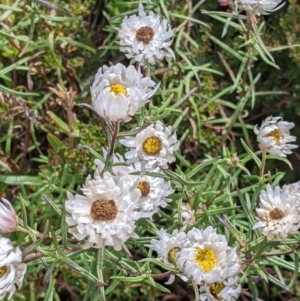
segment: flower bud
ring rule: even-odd
[[[0,233],[9,233],[13,232],[16,228],[18,224],[18,217],[16,213],[8,200],[2,198],[2,202],[0,202],[0,222],[1,220],[0,227]]]
[[[222,6],[227,6],[229,4],[230,0],[218,0],[219,5]]]

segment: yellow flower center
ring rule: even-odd
[[[269,216],[271,220],[278,220],[282,219],[285,215],[285,214],[282,210],[278,208],[275,208],[269,212]]]
[[[136,33],[136,39],[138,42],[142,42],[146,45],[148,45],[151,40],[153,39],[154,33],[153,29],[151,27],[147,26],[142,26],[144,27],[139,28]]]
[[[175,262],[177,252],[181,250],[180,249],[179,247],[175,247],[171,249],[170,249],[168,253],[168,259],[169,263],[174,263],[174,260]]]
[[[272,131],[266,135],[264,136],[267,137],[272,137],[278,145],[279,142],[280,140],[280,135],[278,130],[276,129]]]
[[[111,84],[110,87],[110,91],[115,93],[117,95],[121,94],[121,93],[126,96],[127,96],[127,91],[125,87],[123,85],[119,84]]]
[[[1,278],[6,274],[7,270],[8,270],[6,266],[2,266],[4,267],[0,267],[0,278]]]
[[[150,186],[149,182],[143,181],[142,181],[138,184],[137,188],[141,191],[142,197],[147,197],[150,193]]]
[[[114,200],[111,200],[101,199],[96,201],[92,204],[90,213],[92,218],[95,222],[105,222],[112,221],[116,218],[118,211],[118,209],[116,205]]]
[[[225,285],[221,282],[217,282],[215,283],[210,287],[210,291],[214,298],[218,300],[222,300],[223,299],[219,294],[225,287]]]
[[[216,259],[216,255],[214,251],[208,248],[206,248],[202,249],[198,248],[195,254],[195,262],[201,267],[203,271],[208,272],[212,270],[216,265],[217,261]]]
[[[143,150],[147,155],[151,155],[153,156],[158,155],[162,148],[162,144],[161,140],[157,137],[155,136],[151,136],[153,137],[148,137],[143,143],[143,147],[142,145]]]

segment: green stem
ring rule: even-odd
[[[72,116],[72,107],[67,107],[67,115],[69,131],[69,149],[71,155],[73,151],[73,132],[74,132]]]
[[[265,167],[266,161],[266,153],[264,150],[262,153],[262,163],[260,171],[260,177],[262,178],[264,174]]]
[[[97,255],[97,265],[96,269],[97,273],[97,276],[100,282],[102,283],[104,282],[103,277],[103,272],[102,274],[103,269],[104,255],[104,247],[103,247],[99,249]],[[100,300],[102,301],[106,301],[105,294],[104,286],[100,286]]]
[[[101,176],[105,171],[109,170],[111,163],[112,158],[114,153],[115,146],[117,141],[119,129],[120,127],[120,122],[117,121],[114,126],[114,132],[113,132],[110,146],[109,151],[106,158],[105,165],[102,171]]]

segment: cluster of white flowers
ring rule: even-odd
[[[266,15],[279,9],[285,4],[283,3],[282,5],[278,6],[282,1],[283,0],[235,0],[235,2],[239,9],[247,11],[251,14],[254,15],[258,15],[263,14],[261,15]]]
[[[134,160],[135,164],[131,164],[125,165],[124,158],[119,154],[114,154],[113,159],[114,166],[111,173],[107,171],[103,173],[105,164],[99,160],[95,160],[97,167],[93,178],[87,177],[85,185],[82,189],[83,195],[68,193],[68,198],[65,203],[66,211],[71,215],[66,217],[67,224],[72,227],[68,230],[79,240],[88,239],[85,247],[91,247],[100,248],[106,246],[113,246],[115,250],[121,250],[128,238],[136,238],[138,237],[134,231],[136,226],[136,221],[142,218],[151,218],[153,214],[157,212],[160,206],[165,208],[170,199],[166,198],[173,193],[169,181],[165,181],[160,169],[155,162],[161,163],[164,159],[164,168],[166,163],[174,160],[171,149],[173,146],[169,144],[175,141],[168,128],[165,129],[169,136],[164,137],[164,131],[156,131],[150,139],[157,139],[168,152],[167,154],[157,149],[157,154],[152,153],[151,157],[153,169],[148,169],[157,174],[159,177],[152,177],[144,174],[140,175],[144,160]],[[151,140],[149,143],[145,142],[149,137],[148,135],[144,142],[137,139],[147,149],[153,150],[159,142],[155,141],[154,146],[151,146]],[[156,126],[160,129],[162,126],[159,121]],[[104,149],[104,157],[107,158],[107,151]],[[142,147],[136,143],[135,146],[139,149]],[[139,133],[144,137],[143,131]]]
[[[174,151],[178,149],[179,143],[170,126],[166,127],[158,120],[143,130],[137,129],[138,134],[134,137],[129,136],[119,140],[121,144],[130,147],[130,151],[125,153],[126,163],[120,154],[113,154],[113,166],[110,171],[106,170],[107,166],[99,160],[95,161],[97,167],[93,179],[88,177],[82,191],[84,195],[68,193],[68,198],[65,203],[66,211],[71,215],[66,217],[67,224],[70,226],[69,231],[79,240],[87,239],[86,247],[100,248],[106,246],[112,246],[117,250],[126,249],[124,244],[128,239],[137,237],[135,230],[137,220],[141,218],[149,218],[161,208],[166,207],[169,201],[168,196],[173,193],[169,181],[165,180],[161,169],[167,168],[169,163],[175,161]],[[112,67],[104,66],[99,69],[91,88],[92,101],[93,109],[108,122],[127,122],[136,114],[138,110],[148,102],[150,97],[154,95],[160,86],[150,79],[152,78],[143,75],[141,69],[146,64],[154,64],[165,57],[176,58],[170,47],[173,39],[173,32],[167,20],[161,18],[151,12],[147,16],[140,2],[138,16],[134,15],[124,19],[118,32],[120,51],[125,53],[127,57],[131,59],[131,63],[138,62],[137,69],[132,65],[126,67],[119,63]],[[106,161],[111,159],[104,150],[104,156]],[[158,176],[150,176],[146,174],[147,170]]]
[[[241,291],[241,287],[238,275],[241,270],[240,260],[234,248],[229,247],[226,239],[224,235],[219,235],[213,227],[209,226],[205,229],[192,228],[187,234],[182,230],[174,230],[170,236],[163,228],[156,232],[160,240],[152,239],[149,247],[158,253],[158,259],[173,267],[177,267],[179,271],[178,275],[184,280],[189,280],[200,286],[200,300],[210,300],[214,301],[219,300],[230,301],[238,297]],[[174,279],[173,275],[167,283],[171,283]]]
[[[288,235],[298,233],[300,226],[300,209],[299,205],[300,201],[300,183],[295,183],[293,184],[283,186],[281,190],[279,186],[277,186],[273,189],[269,183],[266,187],[266,191],[261,191],[260,196],[260,201],[259,206],[256,210],[258,222],[253,226],[253,230],[259,228],[264,236],[269,240],[273,238],[286,238]]]
[[[127,68],[123,65],[119,63],[112,67],[104,66],[98,70],[91,88],[92,104],[95,111],[104,119],[114,122],[126,122],[130,120],[144,104],[148,102],[150,97],[153,96],[159,87],[159,84],[155,84],[150,77],[143,77],[139,67],[137,70],[132,64]],[[139,3],[139,16],[134,15],[124,19],[118,31],[120,51],[126,53],[127,58],[131,58],[131,63],[138,62],[140,67],[148,63],[153,64],[165,57],[171,57],[175,59],[174,53],[170,47],[173,39],[173,33],[167,20],[160,21],[160,17],[150,12],[148,16],[144,11],[142,4]]]
[[[16,290],[17,288],[21,288],[27,268],[26,264],[22,262],[22,250],[18,247],[14,248],[11,242],[8,238],[0,237],[0,299],[4,298],[8,293],[8,299],[10,299]],[[2,202],[0,202],[0,233],[10,233],[15,231],[18,225],[19,218],[8,200],[2,198]]]
[[[27,267],[25,263],[22,263],[22,252],[19,247],[14,248],[8,238],[3,238],[3,236],[0,240],[0,299],[4,298],[6,294],[10,294],[8,296],[9,300],[16,290],[16,287],[20,288],[22,286]]]

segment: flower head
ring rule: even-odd
[[[200,285],[202,282],[211,283],[222,282],[227,278],[232,277],[238,274],[240,270],[240,262],[238,257],[234,248],[229,248],[226,239],[224,235],[218,235],[213,227],[210,226],[203,230],[194,228],[187,233],[187,239],[178,257],[178,266],[189,279]]]
[[[168,166],[167,164],[175,161],[175,157],[172,152],[176,151],[179,147],[179,143],[174,132],[172,135],[171,126],[165,127],[159,120],[154,124],[152,124],[137,134],[136,137],[127,137],[124,139],[120,139],[120,143],[132,149],[129,152],[125,153],[125,158],[127,159],[127,163],[131,164],[132,163],[139,162],[144,169],[148,170],[152,170],[158,167],[167,168]]]
[[[186,240],[186,233],[180,230],[175,229],[172,234],[168,234],[165,229],[161,229],[156,232],[160,240],[151,239],[151,244],[146,246],[152,249],[157,252],[158,258],[160,260],[166,264],[170,266],[177,266],[177,259],[180,252],[183,247]],[[174,275],[171,275],[169,280],[168,280],[167,284],[171,284],[174,280]],[[185,281],[188,280],[182,273],[177,275]]]
[[[17,227],[19,218],[8,200],[2,198],[2,202],[0,202],[0,222],[1,220],[0,227],[0,233],[9,233],[13,232],[16,228]]]
[[[137,238],[135,231],[135,221],[141,217],[141,213],[135,211],[141,194],[137,188],[130,186],[127,175],[112,176],[109,172],[105,172],[102,177],[96,175],[95,179],[87,178],[85,185],[82,190],[84,195],[73,195],[68,192],[68,198],[65,203],[66,211],[72,216],[66,217],[67,224],[74,227],[69,229],[69,232],[73,234],[76,239],[81,240],[88,237],[87,247],[91,247],[100,248],[104,246],[113,246],[115,250],[121,250],[128,238]]]
[[[239,296],[241,292],[240,278],[237,276],[233,277],[230,277],[221,282],[217,282],[209,284],[205,283],[201,284],[200,289],[200,301],[232,301],[236,300]]]
[[[105,66],[101,67],[96,74],[95,79],[91,87],[92,103],[95,110],[101,117],[114,122],[119,121],[129,121],[131,116],[135,115],[139,108],[149,101],[148,99],[156,92],[159,86],[152,81],[150,77],[143,77],[139,69],[137,70],[132,66],[126,67],[119,63],[117,65],[109,67]]]
[[[168,234],[165,229],[161,229],[156,232],[159,238],[159,240],[153,239],[151,239],[151,244],[146,246],[156,251],[158,255],[158,258],[166,264],[172,266],[176,263],[177,259],[179,253],[183,247],[186,240],[186,233],[182,231],[180,231],[176,229],[171,233],[173,234]]]
[[[277,156],[286,157],[286,155],[292,153],[291,149],[297,148],[299,146],[289,143],[296,141],[296,137],[290,135],[290,129],[294,127],[294,123],[283,121],[281,117],[274,117],[270,116],[263,121],[259,130],[255,127],[254,131],[257,136],[257,141],[259,142],[259,146],[261,150]]]
[[[138,62],[142,65],[149,63],[154,64],[159,60],[163,59],[163,57],[171,57],[175,59],[174,53],[170,47],[173,37],[173,33],[167,20],[163,19],[161,22],[159,16],[154,14],[151,11],[148,16],[144,11],[142,4],[140,2],[138,16],[134,15],[124,19],[118,31],[118,36],[120,39],[120,51],[126,54],[127,58],[131,59],[131,63]]]
[[[9,300],[16,290],[16,287],[21,288],[27,268],[26,264],[22,262],[22,252],[19,247],[13,248],[11,241],[7,238],[3,238],[3,236],[0,240],[0,299],[4,298],[6,294],[9,294],[8,298]]]
[[[277,6],[283,1],[281,0],[236,0],[236,3],[240,9],[245,10],[251,13],[252,14],[263,15],[267,15],[271,12],[273,12],[281,8],[284,4],[284,2],[281,6]]]
[[[300,224],[300,218],[299,209],[296,197],[290,194],[288,189],[281,190],[279,186],[275,186],[274,191],[269,183],[266,187],[266,191],[261,191],[260,196],[260,206],[256,210],[258,221],[253,227],[253,229],[259,228],[262,232],[262,234],[266,236],[268,240],[272,239],[273,237],[278,238],[286,238],[290,234],[295,234],[299,228]]]

